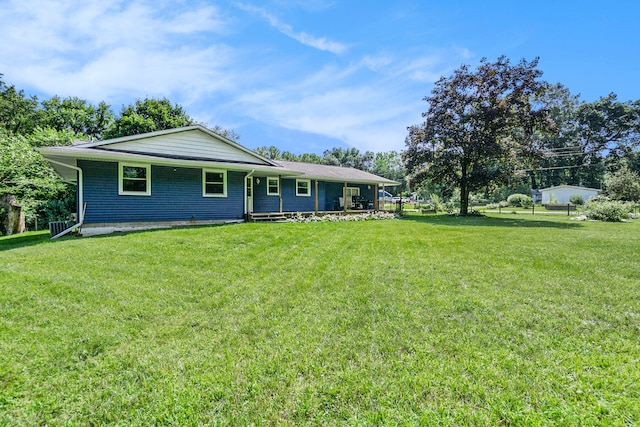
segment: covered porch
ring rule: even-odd
[[[335,182],[318,179],[297,179],[277,177],[277,186],[279,190],[276,195],[274,178],[253,177],[247,187],[248,195],[252,200],[247,205],[246,220],[251,221],[284,221],[293,215],[318,216],[331,214],[336,215],[358,214],[383,210],[384,206],[380,204],[377,196],[382,185],[375,183],[366,183],[349,181]],[[260,187],[265,181],[273,186],[270,191]]]

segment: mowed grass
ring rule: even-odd
[[[157,231],[50,242],[44,234],[0,239],[0,425],[605,425],[640,425],[640,221],[614,224],[571,221],[563,216],[502,215],[482,218],[416,217],[400,220],[356,223],[250,224]]]

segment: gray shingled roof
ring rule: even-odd
[[[399,185],[399,183],[364,171],[348,167],[332,166],[317,164],[277,160],[276,162],[281,165],[287,170],[299,173],[303,173],[305,178],[320,179],[327,181],[346,182],[357,182],[390,185],[390,186]]]

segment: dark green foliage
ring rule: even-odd
[[[546,187],[563,184],[597,187],[601,185],[603,175],[607,166],[617,168],[621,159],[627,157],[632,157],[640,139],[640,103],[631,101],[621,102],[613,93],[594,102],[588,103],[580,101],[578,97],[571,95],[568,89],[559,84],[549,88],[538,100],[550,111],[550,116],[555,125],[550,131],[535,133],[536,143],[540,148],[541,156],[532,163],[529,172],[533,188]]]
[[[71,97],[64,99],[55,96],[48,100],[42,101],[42,109],[44,117],[44,125],[58,131],[69,131],[76,135],[82,135],[96,139],[100,139],[110,125],[111,126],[115,118],[110,106],[101,101],[96,107],[85,100],[75,97]]]
[[[585,213],[589,219],[611,222],[619,222],[630,217],[633,207],[630,203],[613,200],[594,200],[590,199],[586,204]]]
[[[17,134],[29,134],[40,124],[41,116],[37,108],[38,104],[37,97],[33,96],[29,97],[24,94],[24,91],[16,89],[14,85],[7,85],[1,80],[2,74],[0,74],[0,129],[5,129],[8,133]]]
[[[636,201],[640,201],[640,176],[638,173],[631,170],[625,165],[614,173],[606,173],[604,180],[604,186],[606,194],[612,199],[617,200]]]
[[[520,194],[516,193],[508,196],[507,201],[509,206],[522,207],[526,207],[524,208],[530,207],[533,203],[532,198],[524,194]]]
[[[181,106],[172,104],[167,98],[157,99],[147,98],[143,100],[137,100],[134,105],[123,107],[119,117],[115,120],[113,124],[105,133],[105,139],[115,138],[187,126],[195,124],[195,122],[184,110]]]
[[[570,196],[570,203],[574,204],[575,205],[584,205],[584,199],[582,195],[580,194],[575,194]]]
[[[27,226],[35,224],[38,212],[42,212],[41,206],[46,204],[51,200],[64,199],[65,195],[68,195],[67,188],[44,158],[35,150],[33,141],[36,136],[8,135],[0,129],[0,194],[13,194],[22,206]],[[62,203],[73,203],[73,194],[71,200],[67,200]],[[41,225],[43,220],[38,221]]]
[[[505,56],[491,64],[485,58],[474,72],[465,64],[450,77],[437,81],[431,95],[423,99],[429,103],[429,110],[422,114],[426,121],[418,126],[410,126],[403,157],[409,174],[415,182],[431,181],[460,189],[460,214],[468,214],[469,194],[491,185],[505,183],[513,177],[514,169],[519,166],[536,151],[532,136],[535,130],[546,126],[547,110],[534,105],[534,96],[540,95],[546,87],[546,83],[538,80],[543,73],[537,69],[537,59],[530,62],[524,60],[513,66]]]
[[[369,151],[362,153],[356,148],[346,149],[335,147],[330,150],[325,150],[322,157],[313,153],[308,153],[297,155],[287,151],[282,152],[276,146],[262,146],[253,150],[258,154],[269,159],[291,161],[349,167],[369,172],[401,183],[405,178],[406,173],[400,154],[394,151],[375,153]]]

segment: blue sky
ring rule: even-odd
[[[0,72],[5,82],[45,99],[55,95],[80,97],[95,103],[105,100],[115,111],[144,97],[166,98],[181,105],[197,120],[237,131],[240,143],[250,148],[271,144],[294,153],[321,152],[336,146],[375,151],[403,150],[407,126],[419,123],[427,105],[423,100],[440,76],[447,76],[463,63],[476,66],[482,57],[494,60],[503,54],[514,61],[539,57],[544,80],[562,83],[587,102],[614,91],[621,100],[640,99],[640,1],[446,1],[274,0],[270,1],[178,0],[0,0]]]

